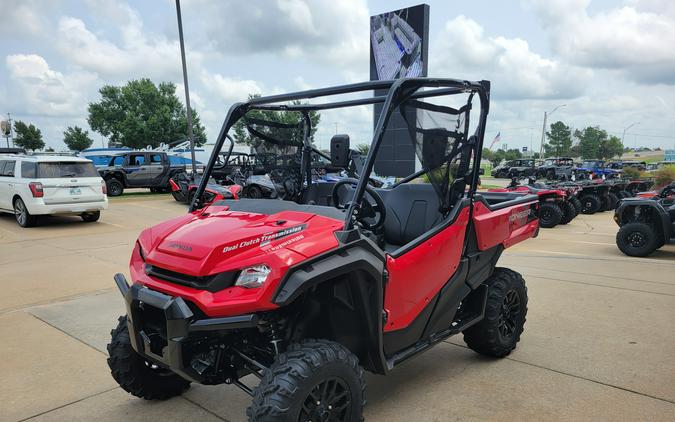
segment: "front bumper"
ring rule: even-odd
[[[131,344],[136,352],[150,361],[168,369],[184,378],[194,382],[204,383],[205,379],[201,374],[190,366],[190,357],[186,355],[186,349],[191,337],[216,332],[222,333],[231,330],[257,327],[258,321],[257,314],[250,314],[218,318],[197,318],[184,299],[167,295],[137,284],[129,285],[124,275],[118,273],[113,277],[125,300],[127,312],[127,321]]]

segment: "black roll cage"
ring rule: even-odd
[[[370,148],[366,158],[362,174],[356,187],[355,194],[345,218],[345,229],[353,229],[353,216],[356,208],[362,199],[386,128],[393,111],[406,100],[444,96],[463,93],[479,95],[481,110],[478,124],[474,135],[479,147],[475,149],[475,154],[468,196],[472,198],[477,188],[483,141],[489,108],[490,81],[474,81],[440,78],[401,78],[396,80],[364,82],[250,99],[246,102],[235,103],[230,108],[222,126],[209,161],[204,170],[204,174],[189,210],[191,212],[200,207],[200,202],[210,176],[231,127],[250,110],[294,111],[301,112],[305,121],[303,143],[301,160],[302,164],[301,173],[307,184],[311,185],[311,153],[316,151],[310,140],[311,123],[308,112],[383,103],[383,111],[380,115],[375,128]],[[277,104],[277,103],[312,99],[312,98],[388,89],[387,95],[377,95],[373,97],[319,104]],[[434,88],[424,91],[418,91],[423,88]]]

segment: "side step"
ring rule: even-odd
[[[455,319],[450,327],[432,334],[427,338],[418,342],[412,346],[393,355],[387,359],[387,368],[390,370],[412,357],[429,349],[436,344],[455,334],[459,333],[481,321],[484,317],[487,298],[487,293],[488,289],[486,285],[481,284],[466,300]]]

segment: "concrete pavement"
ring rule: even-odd
[[[402,366],[386,377],[368,375],[367,421],[526,420],[675,420],[675,247],[670,245],[647,259],[625,258],[614,245],[616,227],[609,212],[579,217],[568,225],[542,231],[539,237],[508,250],[499,263],[524,273],[530,297],[528,318],[519,348],[505,360],[484,359],[466,348],[458,335]],[[140,229],[185,212],[185,207],[174,202],[168,195],[139,195],[113,199],[99,223],[85,224],[78,218],[51,218],[35,229],[20,229],[10,216],[0,216],[0,282],[4,289],[0,299],[0,371],[1,421],[36,420],[60,421],[170,420],[243,421],[250,398],[234,387],[193,386],[184,396],[160,403],[151,403],[131,397],[114,384],[105,362],[108,334],[124,308],[111,280],[114,272],[127,272],[127,261]]]

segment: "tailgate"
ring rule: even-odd
[[[44,195],[43,199],[45,204],[55,204],[78,203],[104,201],[105,196],[102,192],[101,178],[87,177],[89,178],[59,178],[41,179],[43,185]]]

